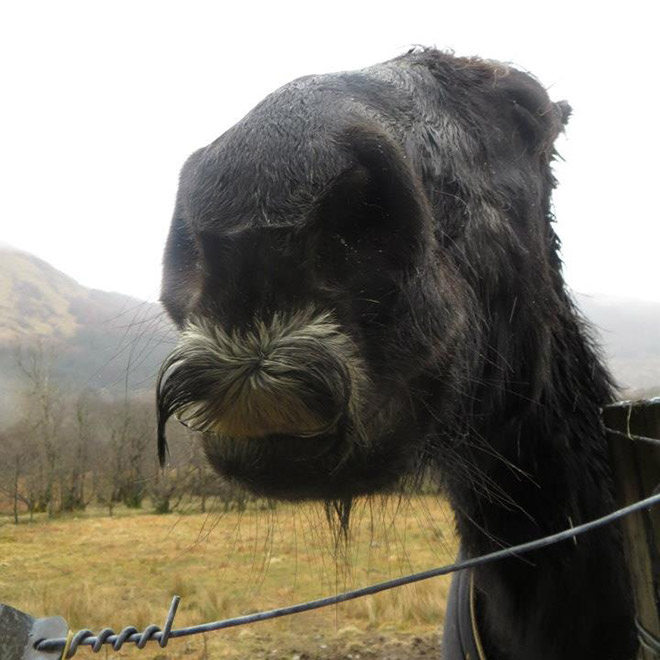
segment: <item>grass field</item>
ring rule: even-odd
[[[350,543],[345,547],[335,544],[320,505],[280,505],[274,510],[249,509],[243,513],[203,514],[190,512],[159,516],[120,510],[111,518],[93,510],[81,516],[12,525],[9,517],[0,519],[0,601],[36,616],[62,615],[72,629],[112,627],[116,630],[130,624],[141,628],[152,622],[161,625],[173,594],[182,596],[175,628],[299,602],[451,562],[456,550],[450,511],[445,504],[430,495],[403,499],[391,498],[361,501],[354,510]],[[165,650],[151,644],[141,652],[128,645],[119,652],[108,650],[101,658],[288,658],[295,660],[323,658],[424,657],[443,619],[449,578],[436,579],[322,610],[239,628],[171,641]],[[86,647],[76,657],[94,657]],[[410,650],[416,646],[421,648],[419,657]]]

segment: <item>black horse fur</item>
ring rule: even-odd
[[[612,485],[599,409],[614,398],[612,382],[564,285],[551,208],[553,144],[571,113],[568,104],[551,102],[542,86],[530,75],[494,61],[457,57],[431,49],[415,49],[399,58],[359,71],[301,78],[274,92],[213,143],[193,154],[184,166],[164,261],[162,302],[182,330],[180,343],[162,367],[158,390],[160,452],[165,456],[164,424],[173,414],[201,432],[208,459],[219,472],[262,494],[287,499],[343,500],[390,487],[404,476],[432,469],[452,503],[464,555],[473,556],[556,532],[613,510]],[[489,660],[622,660],[634,657],[633,614],[617,529],[607,528],[532,554],[480,568],[474,573],[479,625]]]

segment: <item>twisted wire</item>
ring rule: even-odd
[[[68,647],[57,645],[53,646],[50,642],[59,642],[59,640],[43,640],[34,645],[36,650],[58,650],[62,648],[67,649],[64,658],[68,659],[73,657],[81,645],[89,645],[94,653],[99,653],[104,645],[111,644],[114,651],[119,651],[126,642],[134,643],[138,649],[144,648],[149,641],[157,641],[162,649],[166,646],[171,636],[171,631],[174,619],[180,600],[180,596],[174,596],[164,625],[162,629],[153,623],[140,632],[135,626],[127,626],[116,634],[112,628],[105,628],[96,634],[89,629],[83,629],[75,633],[69,643]]]

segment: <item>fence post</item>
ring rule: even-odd
[[[660,489],[660,397],[652,400],[619,403],[606,407],[603,412],[617,497],[619,506],[625,506],[652,494]],[[660,639],[660,509],[656,507],[624,517],[622,521],[626,556],[632,583],[641,644],[639,656],[640,660],[657,660],[660,656],[658,645],[654,641]],[[644,644],[644,630],[650,635]]]

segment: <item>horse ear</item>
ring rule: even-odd
[[[571,107],[565,100],[555,103],[551,101],[543,87],[530,75],[512,68],[507,70],[507,75],[497,79],[497,88],[504,94],[510,105],[514,119],[524,140],[539,153],[550,153],[554,142],[567,123],[571,113]]]
[[[572,113],[572,108],[566,100],[562,100],[554,104],[556,111],[560,118],[562,125],[564,126],[567,124]]]

